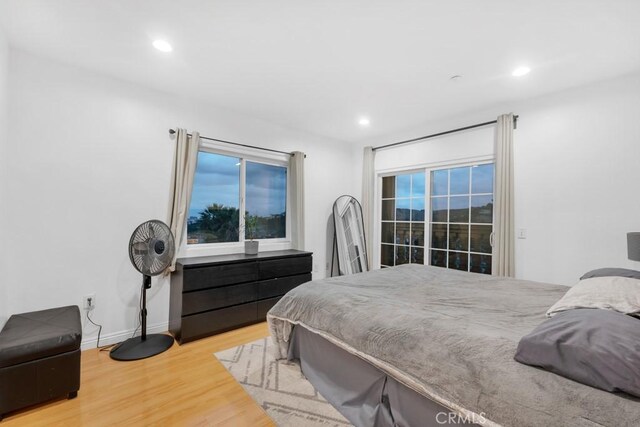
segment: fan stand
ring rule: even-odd
[[[146,330],[146,319],[147,315],[146,304],[146,292],[151,286],[151,277],[144,274],[143,280],[141,319],[141,336],[131,338],[115,346],[110,352],[110,357],[115,360],[122,361],[127,361],[143,359],[156,355],[165,351],[173,345],[174,340],[172,336],[161,334],[153,334],[147,335]]]

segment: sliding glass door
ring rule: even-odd
[[[423,171],[384,177],[382,182],[380,263],[382,268],[407,263],[429,264],[442,267],[487,274],[491,274],[491,236],[493,229],[493,163],[443,169],[427,169]]]
[[[492,250],[490,241],[493,225],[493,164],[471,166],[431,171],[430,214],[430,264],[454,269],[491,274],[491,256]]]
[[[425,171],[415,173],[383,177],[382,191],[381,240],[381,267],[387,267],[403,264],[412,263],[424,264],[425,236]]]

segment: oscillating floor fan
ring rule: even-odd
[[[137,360],[153,356],[165,351],[173,345],[173,337],[162,334],[146,334],[146,327],[146,292],[151,286],[151,277],[161,274],[171,264],[175,250],[174,238],[168,226],[163,222],[156,220],[150,220],[138,226],[132,234],[129,244],[129,253],[130,259],[135,268],[143,275],[143,280],[141,300],[141,336],[130,338],[114,347],[110,352],[111,358],[122,361]]]

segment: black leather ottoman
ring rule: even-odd
[[[76,398],[80,385],[80,347],[82,332],[80,312],[76,305],[16,315],[11,316],[0,333],[0,421],[6,413],[51,399],[65,396],[69,398]]]

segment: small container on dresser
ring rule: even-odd
[[[285,293],[299,285],[311,280],[312,260],[312,253],[294,250],[260,252],[258,255],[237,254],[181,259],[176,264],[176,269],[171,278],[169,330],[180,344],[253,323],[264,321],[268,311]]]

